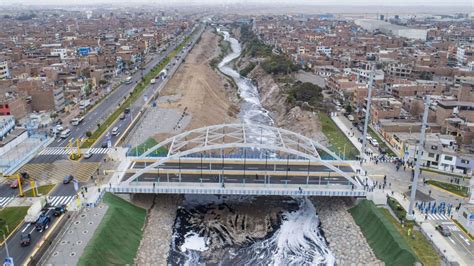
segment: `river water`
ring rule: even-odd
[[[260,197],[196,195],[186,195],[182,205],[178,210],[173,230],[173,235],[168,263],[174,265],[328,265],[335,265],[335,259],[320,229],[320,223],[313,203],[306,198]],[[231,62],[240,56],[242,49],[240,43],[225,31],[219,31],[231,45],[232,52],[225,57],[218,66],[220,71],[233,78],[237,85],[239,94],[242,100],[239,116],[243,123],[273,125],[273,121],[268,112],[261,104],[258,90],[249,79],[240,76],[238,72],[233,69]]]

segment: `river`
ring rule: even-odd
[[[335,265],[335,259],[320,229],[320,223],[313,203],[305,198],[224,196],[186,195],[182,205],[178,210],[173,230],[173,236],[168,263],[174,265]],[[239,116],[243,123],[273,125],[274,123],[268,112],[261,104],[258,90],[249,79],[241,76],[232,67],[231,62],[240,56],[242,49],[240,43],[226,31],[220,31],[226,41],[230,42],[232,50],[218,65],[220,71],[233,78],[238,87],[238,91],[241,98],[241,106]]]

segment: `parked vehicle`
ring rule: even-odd
[[[387,153],[385,148],[381,147],[379,147],[379,152],[382,154],[386,154]]]
[[[30,233],[22,233],[20,237],[20,245],[23,247],[29,246],[31,242],[31,237]]]
[[[150,84],[155,84],[156,83],[156,79],[151,79]]]
[[[441,225],[437,225],[436,228],[441,234],[442,235],[446,237],[452,236],[451,235],[451,233],[449,229],[446,225],[440,224]]]
[[[53,210],[53,215],[56,217],[58,217],[65,213],[67,211],[66,209],[66,205],[62,204],[64,205],[62,205],[55,207],[54,212]]]
[[[71,175],[66,175],[63,180],[63,184],[68,184],[75,178]]]
[[[101,144],[101,148],[108,148],[108,142],[106,141]]]
[[[41,215],[36,222],[35,225],[36,230],[41,232],[47,229],[49,226],[51,220],[50,219],[47,215]]]
[[[63,129],[65,130],[61,131],[60,137],[63,139],[64,139],[68,138],[71,134],[71,130],[69,129]]]
[[[125,108],[124,111],[125,115],[126,114],[130,113],[130,108]]]
[[[119,118],[120,120],[124,120],[126,116],[126,114],[124,113],[122,113]]]
[[[353,115],[349,115],[347,116],[349,121],[354,121],[354,119],[355,119]]]
[[[125,83],[126,84],[131,84],[132,82],[132,77],[130,76],[126,78]]]
[[[80,101],[80,106],[79,106],[81,110],[85,109],[86,108],[90,105],[90,100],[88,99],[86,100],[84,100]]]
[[[46,200],[45,197],[40,197],[37,201],[33,203],[33,204],[28,210],[24,220],[27,223],[35,223],[41,215],[43,212],[43,208],[44,208],[46,204]]]

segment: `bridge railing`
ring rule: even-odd
[[[186,183],[170,182],[155,182],[154,184],[149,182],[136,182],[126,185],[121,184],[117,185],[109,185],[105,190],[115,193],[152,193],[175,194],[227,194],[250,195],[280,195],[303,196],[337,196],[362,197],[366,197],[366,191],[359,189],[353,189],[353,187],[346,185],[290,185],[279,185],[273,184],[269,185],[261,184],[239,184],[231,183],[227,184],[211,183],[206,183],[198,184],[191,182]]]

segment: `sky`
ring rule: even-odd
[[[271,3],[298,4],[343,5],[357,5],[396,6],[460,6],[473,7],[470,12],[474,12],[474,0],[393,0],[389,1],[377,0],[79,0],[40,0],[1,0],[0,3],[9,5],[10,4],[47,4],[49,5],[80,4],[121,3],[137,4],[140,3],[169,4],[175,3],[180,4],[187,4],[191,3],[196,4],[205,4],[248,3]]]

